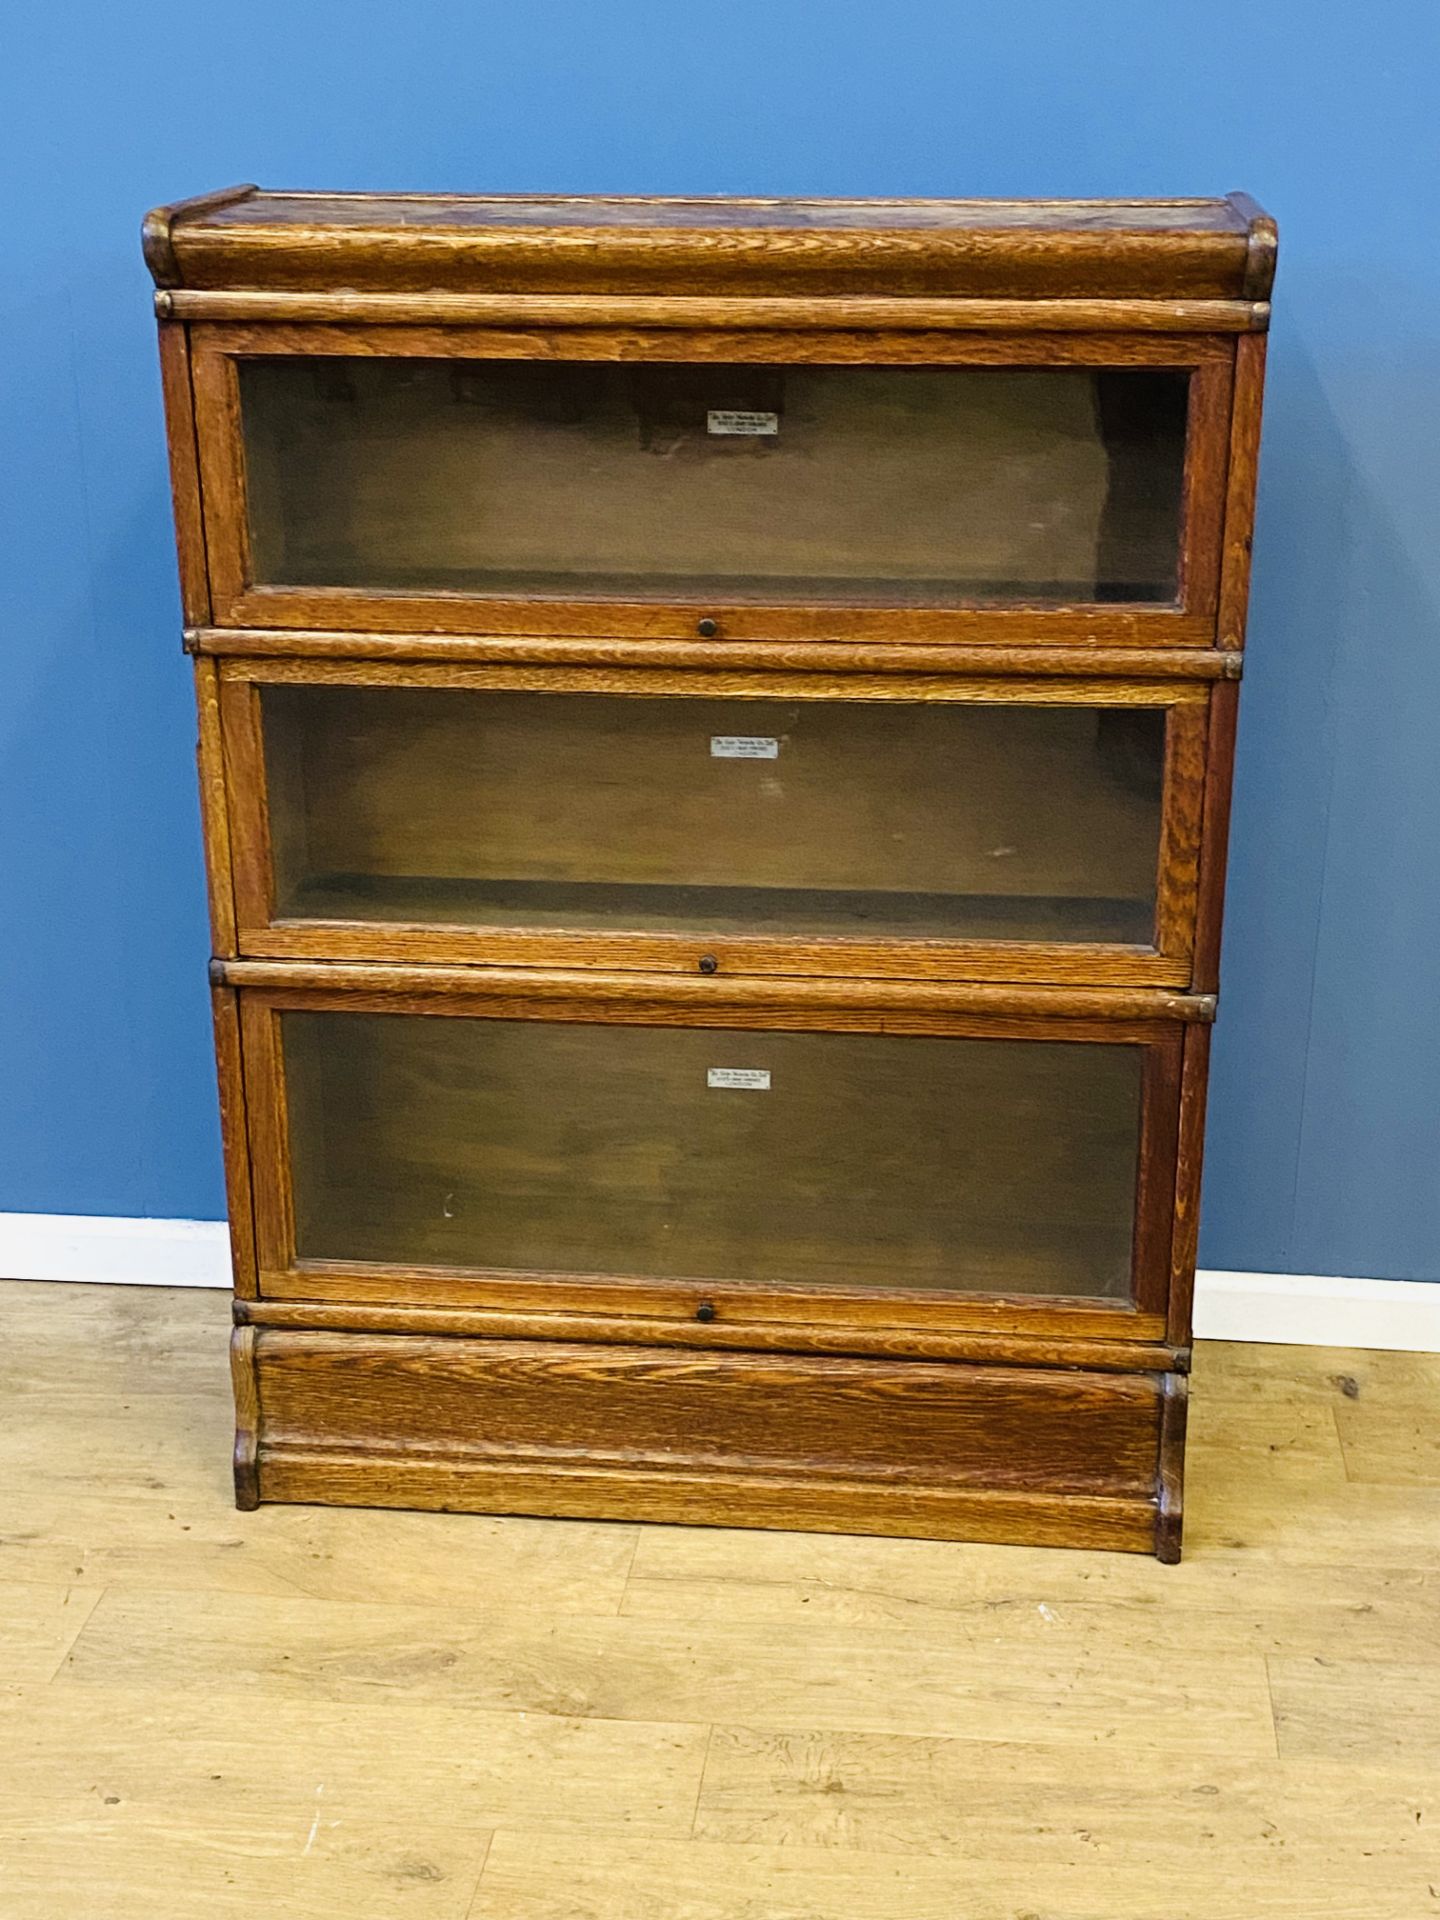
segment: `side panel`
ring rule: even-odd
[[[212,1009],[234,1291],[239,1299],[255,1299],[259,1293],[251,1154],[238,995],[234,989],[218,985],[212,988]]]
[[[212,615],[200,486],[199,466],[187,327],[163,320],[158,327],[158,336],[182,606],[186,626],[206,623]]]

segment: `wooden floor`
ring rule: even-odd
[[[1440,1910],[1440,1357],[1230,1346],[1201,1348],[1193,1401],[1186,1562],[1174,1570],[1141,1558],[844,1538],[308,1509],[230,1507],[225,1295],[13,1284],[0,1286],[0,1915],[5,1920],[1039,1920],[1419,1920]]]

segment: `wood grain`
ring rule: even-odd
[[[765,328],[653,330],[647,326],[566,329],[551,343],[544,329],[481,326],[461,330],[427,324],[357,328],[322,323],[298,324],[278,318],[250,323],[198,323],[190,329],[195,376],[212,356],[268,355],[273,357],[551,360],[651,362],[686,360],[758,365],[1022,367],[1043,368],[1217,368],[1229,375],[1238,343],[1231,334],[1194,334],[1168,339],[1148,334],[1125,335],[1069,329],[1045,335],[992,329],[971,335],[911,328],[877,338],[862,330],[822,325],[799,330]]]
[[[1247,1652],[1288,1656],[1298,1649],[1333,1660],[1425,1663],[1433,1658],[1430,1577],[1420,1570],[1379,1566],[1347,1567],[1317,1559],[1304,1570],[1198,1540],[1192,1527],[1186,1559],[1178,1570],[1129,1558],[1016,1547],[1002,1555],[959,1557],[948,1543],[760,1533],[749,1536],[702,1529],[645,1530],[625,1599],[625,1614],[666,1622],[686,1621],[697,1634],[711,1622],[748,1625],[758,1637],[776,1628],[883,1631],[993,1650],[1002,1659],[1075,1653],[1104,1639],[1146,1649],[1146,1659],[1185,1666],[1194,1656]],[[1324,1497],[1324,1471],[1290,1480],[1291,1497]],[[1209,1455],[1212,1470],[1250,1473],[1255,1455]]]
[[[1060,992],[1069,982],[1080,988],[1181,989],[1189,985],[1190,963],[1183,955],[1120,942],[992,939],[946,940],[908,936],[882,941],[829,933],[786,937],[737,933],[723,926],[690,933],[653,930],[638,934],[603,925],[572,931],[532,925],[485,927],[318,916],[303,919],[247,922],[241,942],[245,957],[259,961],[461,968],[514,969],[532,966],[687,976],[696,973],[701,957],[712,958],[728,977],[836,977],[903,981],[947,975],[976,983],[1029,983]],[[508,917],[520,923],[540,917],[518,910]]]
[[[194,664],[197,728],[196,756],[205,852],[212,949],[215,954],[232,955],[237,952],[235,904],[231,852],[230,819],[227,797],[220,709],[220,678],[216,661],[197,657]]]
[[[334,1604],[400,1604],[468,1610],[486,1595],[503,1596],[508,1606],[543,1614],[617,1614],[634,1550],[635,1528],[614,1523],[395,1512],[386,1518],[387,1550],[374,1554],[375,1518],[364,1508],[267,1506],[263,1526],[252,1529],[217,1492],[137,1502],[45,1483],[17,1490],[6,1503],[6,1531],[0,1547],[4,1591],[26,1584],[49,1596],[27,1627],[27,1605],[17,1598],[6,1610],[10,1679],[49,1679],[69,1646],[63,1632],[79,1628],[83,1610],[75,1600],[116,1586],[153,1595],[187,1588],[295,1599],[297,1594]],[[48,1619],[55,1633],[46,1641],[38,1621]],[[28,1643],[33,1649],[26,1666],[20,1649]]]
[[[1179,566],[1178,602],[1190,616],[1213,623],[1218,602],[1220,569],[1223,555],[1225,481],[1233,386],[1233,361],[1228,357],[1198,365],[1191,377],[1183,488],[1182,525],[1178,554]]]
[[[1234,681],[1221,681],[1211,689],[1207,760],[1202,807],[1201,846],[1193,940],[1193,985],[1197,991],[1215,993],[1218,989],[1239,689]]]
[[[180,284],[181,271],[174,247],[174,230],[178,223],[215,211],[224,206],[248,198],[259,191],[253,183],[241,183],[193,196],[150,211],[143,219],[141,233],[143,255],[158,288]]]
[[[144,1914],[147,1920],[190,1920],[199,1912],[221,1920],[251,1920],[258,1911],[276,1920],[321,1920],[341,1912],[350,1920],[390,1920],[399,1910],[420,1920],[466,1920],[488,1846],[488,1834],[380,1828],[317,1833],[308,1857],[298,1858],[287,1817],[274,1824],[232,1817],[206,1825],[168,1815],[155,1822],[118,1817],[91,1822],[83,1851],[74,1845],[74,1823],[40,1821],[16,1844],[4,1878],[8,1920],[55,1920],[66,1913]],[[320,1826],[343,1826],[343,1820],[323,1813]],[[184,1799],[178,1781],[173,1789],[177,1807]],[[103,1905],[96,1905],[97,1888],[103,1888]]]
[[[211,976],[219,984],[274,991],[342,991],[369,998],[390,994],[418,1002],[437,995],[489,1001],[507,1014],[517,1003],[585,1005],[618,1020],[624,1008],[667,1007],[679,1019],[687,1009],[700,1010],[723,1025],[744,1025],[746,1012],[762,1013],[776,1027],[788,1025],[787,1012],[829,1016],[836,1027],[864,1028],[864,1012],[1037,1022],[1066,1021],[1077,1036],[1103,1022],[1210,1022],[1215,1010],[1212,998],[1163,990],[991,985],[948,980],[778,979],[721,973],[694,978],[547,968],[465,968],[216,959]]]
[[[1095,678],[1204,680],[1239,677],[1243,657],[1216,649],[1072,648],[1000,644],[969,648],[916,642],[903,643],[661,640],[474,633],[409,634],[291,629],[224,628],[204,626],[187,630],[186,647],[201,656],[285,657],[336,661],[386,660],[417,663],[535,664],[732,670],[757,668],[782,672],[943,672],[965,677],[1011,675],[1022,678],[1091,679]]]
[[[1312,1848],[1341,1803],[1340,1771],[1285,1774],[1267,1757],[1236,1758],[1217,1781],[1213,1761],[1180,1754],[1144,1764],[1129,1752],[1107,1752],[1103,1767],[1077,1769],[1068,1755],[1014,1743],[720,1727],[710,1744],[695,1830],[700,1840],[764,1847],[811,1847],[909,1857],[918,1865],[944,1858],[1100,1874],[1107,1865],[1118,1881],[1153,1856],[1157,1829],[1169,1832],[1164,1867],[1183,1890],[1223,1862],[1237,1877],[1268,1873],[1266,1856]],[[1413,1797],[1395,1779],[1354,1777],[1355,1803],[1347,1812],[1358,1846],[1440,1858],[1440,1843],[1415,1829]]]
[[[879,294],[1230,300],[1263,296],[1269,284],[1254,263],[1274,225],[1243,199],[1118,201],[724,199],[533,196],[400,196],[275,193],[233,188],[151,213],[145,228],[165,242],[146,249],[158,284],[205,288],[449,292],[505,287],[518,291],[681,295],[740,291],[745,296]]]
[[[840,1357],[913,1358],[1038,1367],[1071,1366],[1108,1371],[1184,1372],[1189,1369],[1189,1349],[1119,1338],[1112,1341],[1042,1333],[1038,1328],[1018,1335],[971,1329],[942,1331],[868,1325],[830,1327],[811,1320],[770,1321],[720,1315],[702,1324],[690,1316],[620,1312],[526,1311],[485,1306],[428,1306],[416,1302],[302,1301],[271,1299],[235,1302],[236,1322],[261,1328],[413,1334],[525,1340],[554,1340],[603,1345],[644,1345],[740,1352],[830,1353]]]
[[[241,562],[231,565],[222,555],[211,558],[217,621],[232,629],[332,631],[347,624],[366,632],[464,637],[479,632],[513,638],[688,641],[698,635],[700,618],[712,619],[724,640],[760,642],[904,645],[1115,649],[1132,646],[1142,652],[1166,646],[1207,655],[1216,646],[1214,617],[1166,607],[1079,606],[1002,609],[909,607],[859,608],[833,604],[811,606],[719,604],[707,597],[667,603],[631,599],[577,600],[531,597],[510,600],[438,592],[427,595],[334,588],[319,590],[244,585]],[[222,473],[206,498],[232,490],[235,483]]]
[[[263,1820],[287,1835],[290,1861],[298,1866],[315,1813],[322,1815],[315,1837],[370,1827],[485,1836],[502,1820],[564,1832],[613,1825],[638,1835],[689,1831],[707,1735],[704,1725],[464,1706],[457,1688],[404,1687],[396,1698],[363,1687],[308,1690],[246,1687],[237,1663],[233,1686],[201,1684],[201,1671],[216,1672],[216,1662],[188,1658],[196,1649],[187,1632],[176,1640],[174,1670],[190,1665],[192,1681],[160,1685],[152,1635],[142,1635],[121,1668],[107,1677],[80,1663],[47,1690],[0,1701],[0,1726],[29,1733],[33,1785],[20,1808],[46,1804],[76,1832],[114,1819],[223,1834],[230,1819]],[[372,1610],[344,1605],[325,1610],[337,1628],[362,1628]],[[157,1607],[153,1595],[142,1605],[112,1597],[114,1621]],[[252,1601],[262,1612],[230,1616],[259,1625],[268,1604],[292,1613],[304,1603]],[[246,1692],[265,1705],[261,1724],[236,1705]],[[405,1780],[404,1813],[397,1819],[393,1783]],[[549,1781],[548,1806],[536,1803],[536,1783]],[[129,1814],[107,1811],[105,1795],[113,1793]],[[193,1778],[181,1773],[176,1759],[189,1754]]]
[[[724,1525],[776,1523],[863,1532],[1030,1539],[1050,1543],[1151,1546],[1161,1397],[1155,1378],[755,1356],[680,1355],[654,1350],[265,1331],[258,1338],[257,1367],[262,1403],[260,1495],[337,1501],[675,1520]]]
[[[1221,648],[1240,649],[1244,643],[1250,579],[1262,416],[1262,397],[1267,343],[1262,337],[1237,344],[1234,374],[1233,415],[1230,431],[1229,470],[1226,493],[1218,637]]]
[[[248,1111],[246,1102],[238,1000],[234,990],[216,984],[211,990],[213,1032],[216,1055],[231,1257],[231,1280],[238,1298],[254,1298],[258,1291],[258,1269],[255,1239]]]
[[[155,1312],[156,1298],[142,1287],[67,1285],[1,1279],[6,1339],[0,1343],[0,1393],[6,1405],[21,1404],[28,1415],[44,1404],[58,1368],[64,1371],[67,1399],[76,1407],[89,1400],[125,1404],[163,1378],[167,1396],[214,1396],[226,1387],[224,1343],[232,1311],[228,1293],[205,1293],[197,1307],[201,1318],[191,1322]],[[189,1335],[198,1329],[219,1334],[218,1340],[193,1342]],[[19,1421],[0,1423],[19,1444]]]
[[[211,618],[211,606],[191,378],[188,331],[183,325],[162,322],[157,328],[182,611],[187,624]]]
[[[785,1471],[895,1483],[993,1481],[993,1427],[1013,1427],[1004,1447],[1003,1483],[1018,1490],[1065,1486],[1115,1495],[1153,1492],[1161,1390],[1150,1375],[1094,1380],[1078,1372],[925,1365],[892,1368],[878,1362],[684,1354],[512,1342],[239,1329],[253,1341],[267,1447],[362,1449],[564,1460]]]
[[[1210,1028],[1187,1027],[1182,1064],[1171,1232],[1168,1337],[1178,1345],[1187,1345],[1190,1339],[1199,1234],[1199,1222],[1210,1043]]]
[[[777,1915],[792,1920],[953,1920],[957,1913],[988,1920],[1043,1914],[1071,1920],[1253,1920],[1258,1909],[1274,1920],[1315,1920],[1316,1913],[1416,1920],[1434,1883],[1433,1854],[1410,1847],[1369,1848],[1343,1839],[1347,1802],[1338,1781],[1298,1846],[1250,1847],[1237,1858],[1240,1837],[1256,1833],[1238,1819],[1211,1826],[1205,1800],[1184,1807],[1184,1821],[1209,1855],[1189,1873],[1171,1845],[1126,1851],[1104,1845],[1093,1828],[1078,1824],[1064,1829],[1075,1854],[1045,1860],[996,1858],[986,1849],[964,1860],[916,1853],[740,1843],[662,1843],[635,1850],[605,1835],[571,1846],[510,1833],[496,1835],[472,1912],[472,1920],[725,1920]],[[1259,1834],[1278,1839],[1280,1828],[1262,1815]],[[1179,1823],[1173,1806],[1156,1815],[1168,1830]],[[1286,1791],[1278,1780],[1265,1799],[1273,1807]]]
[[[634,326],[686,329],[751,328],[804,330],[819,326],[872,330],[923,329],[1191,333],[1261,333],[1269,326],[1270,308],[1265,300],[1085,298],[1062,299],[871,296],[839,295],[823,301],[794,296],[766,297],[473,293],[265,289],[183,289],[161,289],[156,298],[157,315],[192,322],[277,320],[292,324],[587,327]]]
[[[440,664],[391,658],[361,659],[319,667],[302,657],[228,657],[220,664],[221,695],[239,686],[323,684],[356,688],[414,688],[604,694],[640,698],[692,694],[738,699],[844,700],[1105,707],[1205,708],[1212,690],[1206,681],[1134,675],[1105,679],[1078,673],[1061,678],[1032,677],[1005,670],[1006,656],[997,656],[970,675],[883,672],[847,674],[780,670],[776,659],[761,659],[757,667],[737,667],[732,656],[720,671],[700,673],[640,664],[640,656],[632,655],[619,667],[563,665],[549,662],[480,664],[467,659]]]
[[[259,1504],[258,1459],[261,1416],[256,1348],[258,1335],[253,1327],[238,1325],[232,1332],[230,1347],[232,1382],[236,1408],[236,1433],[233,1459],[236,1505],[242,1510],[252,1510]]]
[[[1188,1407],[1188,1381],[1182,1375],[1166,1376],[1161,1414],[1155,1556],[1164,1564],[1174,1565],[1180,1562],[1183,1530],[1183,1488]]]
[[[1247,227],[1248,239],[1245,291],[1251,298],[1267,299],[1273,284],[1278,246],[1278,231],[1276,223],[1251,195],[1240,191],[1234,191],[1226,196],[1227,203]]]
[[[371,1329],[370,1308],[487,1309],[524,1316],[562,1311],[607,1318],[687,1321],[717,1329],[716,1351],[847,1352],[850,1332],[878,1334],[880,1344],[891,1342],[907,1356],[963,1360],[970,1335],[1011,1337],[1019,1326],[1049,1349],[1041,1365],[1070,1365],[1069,1340],[1132,1346],[1139,1351],[1164,1341],[1165,1319],[1160,1313],[1128,1308],[1120,1301],[1062,1299],[1031,1294],[938,1294],[934,1288],[883,1289],[820,1283],[748,1286],[730,1281],[655,1280],[625,1275],[406,1266],[348,1260],[295,1262],[277,1245],[275,1260],[261,1273],[264,1299],[297,1307],[312,1303],[346,1305]],[[715,1307],[715,1320],[696,1321],[702,1304]],[[754,1329],[757,1341],[739,1345],[740,1333]],[[813,1344],[803,1338],[806,1327],[820,1329]],[[996,1358],[989,1348],[976,1359]]]
[[[1149,1554],[1156,1549],[1154,1514],[1146,1504],[1126,1497],[910,1486],[877,1502],[868,1483],[707,1470],[659,1472],[631,1466],[622,1478],[609,1470],[573,1465],[449,1461],[412,1456],[386,1462],[379,1471],[371,1455],[297,1449],[277,1456],[267,1475],[265,1497],[285,1502],[378,1506],[460,1513],[543,1515],[567,1519],[624,1519],[695,1526],[780,1528],[810,1533],[873,1532],[890,1536]]]

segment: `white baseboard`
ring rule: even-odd
[[[1194,1319],[1197,1338],[1268,1343],[1440,1352],[1440,1284],[1375,1279],[1201,1270],[1197,1275]],[[0,1278],[89,1283],[228,1288],[231,1283],[227,1227],[224,1222],[0,1212]]]
[[[1440,1352],[1440,1283],[1379,1279],[1201,1270],[1196,1275],[1194,1334],[1201,1339],[1428,1352]]]
[[[128,1285],[229,1288],[232,1282],[227,1224],[220,1221],[0,1212],[0,1278]]]

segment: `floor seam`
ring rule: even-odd
[[[1332,1423],[1341,1460],[1343,1477],[1347,1485],[1357,1485],[1352,1475],[1348,1451],[1343,1431],[1340,1426],[1337,1408],[1332,1401],[1327,1410]]]
[[[712,1722],[709,1726],[702,1760],[690,1827],[689,1838],[695,1838],[708,1767],[716,1732],[716,1725]]]
[[[633,1576],[641,1538],[641,1527],[637,1524],[633,1529],[633,1538],[631,1552],[627,1564],[615,1613],[616,1618],[626,1617],[625,1606]]]
[[[1279,1763],[1283,1757],[1280,1749],[1278,1717],[1275,1702],[1271,1655],[1265,1653],[1262,1657],[1264,1668],[1272,1738],[1275,1749],[1275,1760]]]
[[[465,1912],[465,1920],[472,1920],[477,1900],[479,1899],[495,1836],[493,1829],[486,1838],[485,1846],[470,1897]]]
[[[53,1685],[63,1671],[83,1634],[110,1590],[108,1586],[101,1586],[95,1593],[94,1600],[65,1646],[55,1666],[46,1678],[44,1685]],[[88,1588],[71,1586],[66,1589],[66,1604],[69,1605],[69,1597],[72,1593],[93,1591]]]

